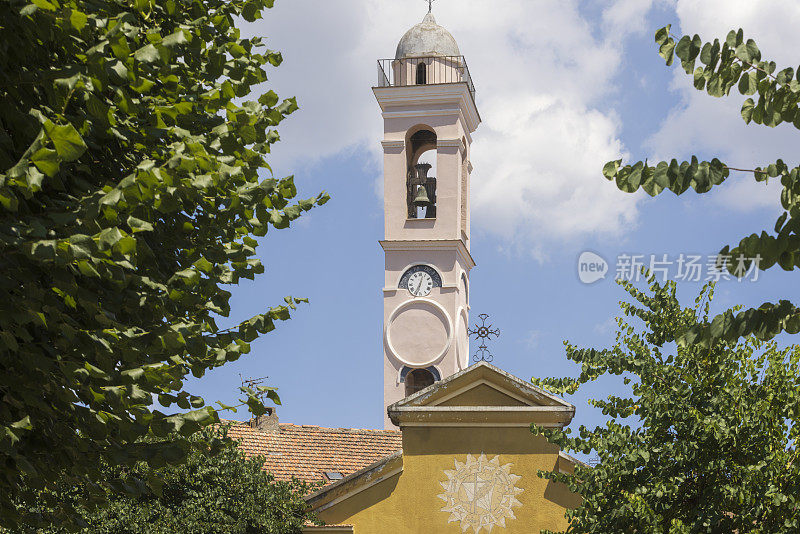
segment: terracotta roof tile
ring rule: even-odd
[[[300,426],[280,423],[278,431],[265,431],[253,428],[247,423],[236,423],[229,429],[229,436],[240,442],[240,447],[248,457],[261,456],[265,459],[264,468],[279,480],[289,480],[294,477],[309,482],[332,483],[323,472],[337,472],[346,477],[400,450],[402,446],[400,431],[322,428],[317,426]]]

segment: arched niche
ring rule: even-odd
[[[407,197],[408,219],[436,218],[436,177],[428,175],[434,165],[429,163],[420,163],[421,156],[427,152],[437,150],[437,136],[433,128],[426,125],[419,125],[409,129],[406,137],[407,155]],[[434,164],[436,160],[434,156]]]
[[[427,85],[427,65],[425,61],[421,61],[416,68],[416,85]]]
[[[409,129],[406,134],[406,143],[409,168],[417,164],[421,155],[426,152],[437,149],[437,135],[433,127],[423,124],[419,124]]]

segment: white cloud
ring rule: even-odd
[[[603,19],[604,25],[607,29],[609,39],[615,39],[619,40],[631,32],[638,33],[649,32],[650,30],[646,17],[652,5],[652,1],[632,0],[619,0],[608,5],[603,13]]]
[[[599,172],[604,163],[622,153],[622,145],[617,136],[618,125],[615,120],[597,111],[572,105],[553,96],[518,99],[513,110],[499,110],[493,114],[490,106],[485,131],[473,150],[473,159],[481,165],[495,165],[492,169],[477,168],[473,182],[473,212],[476,223],[479,227],[533,246],[538,254],[544,233],[556,238],[571,237],[586,233],[617,234],[623,225],[632,223],[635,218],[637,197],[624,195],[604,182]],[[495,106],[506,107],[502,102],[494,102]]]
[[[368,12],[363,7],[364,3],[356,0],[321,1],[317,0],[284,0],[276,2],[274,9],[266,10],[264,19],[246,27],[247,34],[268,36],[267,45],[283,52],[284,63],[270,73],[270,84],[282,97],[297,96],[301,111],[289,118],[280,127],[282,142],[275,146],[272,161],[273,166],[286,171],[303,165],[317,163],[322,159],[343,151],[354,150],[367,143],[377,143],[380,135],[379,115],[370,90],[373,80],[372,57],[369,62],[360,51],[368,34],[365,30],[371,26]]]
[[[680,95],[680,103],[670,113],[660,128],[646,143],[655,158],[661,159],[674,157],[685,158],[693,154],[707,158],[718,157],[730,165],[742,168],[762,166],[781,158],[791,164],[798,163],[795,153],[798,132],[788,124],[773,129],[753,124],[747,126],[740,116],[741,105],[745,98],[735,88],[728,98],[717,99],[695,90],[691,83],[691,78],[676,67],[672,86]],[[800,23],[800,4],[793,0],[708,0],[701,2],[690,0],[677,0],[676,9],[680,24],[680,32],[692,35],[697,33],[706,41],[716,38],[724,39],[730,29],[744,28],[746,38],[753,38],[758,42],[764,56],[783,66],[797,64],[800,60],[797,48],[786,44],[798,42],[796,29]],[[763,208],[778,210],[779,184],[756,184],[750,174],[735,174],[733,180],[711,195],[715,202],[738,211],[750,211]]]
[[[538,330],[530,330],[524,339],[524,343],[527,348],[532,350],[538,348],[540,344],[542,336],[542,332]]]
[[[692,34],[697,33],[706,40],[716,37],[724,39],[729,30],[743,28],[746,37],[753,38],[759,43],[759,47],[773,60],[795,66],[800,60],[797,56],[796,46],[787,46],[787,44],[797,44],[797,28],[800,24],[800,4],[794,0],[704,0],[700,3],[696,0],[678,0],[676,8],[682,32]]]
[[[499,4],[482,0],[439,1],[435,13],[439,22],[453,33],[468,61],[478,89],[478,103],[484,122],[474,139],[473,214],[475,230],[498,236],[506,243],[540,252],[544,244],[587,235],[618,235],[636,219],[640,197],[622,194],[601,179],[602,164],[626,151],[620,137],[620,124],[613,112],[599,105],[612,89],[621,63],[623,38],[628,32],[641,31],[652,0],[617,0],[608,4],[598,21],[588,21],[580,12],[577,0],[553,1],[507,0]],[[376,79],[375,59],[392,56],[401,34],[423,17],[425,4],[384,0],[284,0],[248,31],[269,36],[269,44],[284,51],[285,62],[271,77],[281,94],[297,94],[302,111],[280,127],[285,142],[276,147],[273,161],[279,169],[289,169],[349,150],[368,150],[374,167],[367,174],[375,177],[380,171],[381,118],[370,89]]]
[[[617,327],[617,319],[614,317],[610,317],[602,322],[595,325],[593,331],[598,334],[605,336],[608,336],[616,331]]]

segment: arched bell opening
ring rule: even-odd
[[[436,218],[436,163],[437,137],[434,131],[422,126],[407,138],[407,145],[410,149],[408,153],[407,194],[408,218],[412,219],[423,218]],[[432,155],[426,154],[432,151]],[[430,175],[432,169],[434,174]]]
[[[419,368],[415,369],[405,368],[402,380],[405,384],[405,396],[407,397],[424,389],[433,384],[439,380],[438,371],[433,367],[423,369]]]

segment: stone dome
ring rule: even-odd
[[[432,13],[428,13],[421,23],[414,26],[403,36],[398,45],[396,53],[396,59],[432,56],[461,56],[458,46],[452,35],[444,28],[436,23],[435,18]]]

